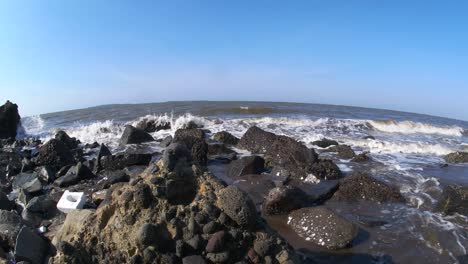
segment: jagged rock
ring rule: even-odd
[[[0,191],[0,210],[6,210],[8,211],[14,208],[14,203],[9,200],[7,196],[4,192]]]
[[[265,162],[264,159],[258,156],[249,156],[247,157],[243,157],[237,160],[232,161],[229,165],[228,168],[228,173],[227,171],[228,176],[233,177],[233,178],[251,174],[259,174],[263,172],[265,170],[264,165]]]
[[[39,177],[37,173],[22,173],[15,176],[12,183],[12,187],[15,191],[16,190],[22,189],[29,193],[34,193],[38,192],[42,190],[42,184],[39,179],[38,177]]]
[[[356,155],[355,153],[350,146],[346,145],[336,145],[338,146],[333,146],[326,150],[328,151],[337,153],[337,157],[341,159],[352,159]]]
[[[154,138],[146,132],[141,129],[136,128],[130,125],[127,125],[119,141],[121,145],[134,144],[138,144],[146,142],[154,141]]]
[[[463,215],[468,215],[468,187],[464,187],[453,185],[449,185],[444,188],[441,198],[438,202],[435,208],[435,211],[443,213],[445,215],[450,215],[456,213]]]
[[[180,166],[186,166],[190,164],[191,158],[191,154],[188,149],[184,144],[180,143],[172,143],[164,151],[162,159],[164,168],[169,171],[173,171],[178,164],[183,164]]]
[[[55,139],[60,141],[64,143],[70,150],[77,148],[80,142],[75,137],[71,138],[65,131],[61,130],[57,132],[55,136]]]
[[[362,153],[360,154],[355,156],[351,161],[352,162],[356,162],[360,163],[361,162],[366,162],[370,160],[370,157],[366,154],[368,153]]]
[[[323,206],[319,206],[317,207],[301,208],[290,213],[288,217],[288,224],[296,233],[307,241],[311,241],[318,245],[331,249],[340,249],[348,246],[357,235],[359,230],[354,224],[345,219]]]
[[[340,144],[337,141],[328,139],[327,138],[323,138],[323,139],[316,141],[312,142],[312,145],[314,145],[318,146],[322,148],[326,148],[330,146],[335,146]]]
[[[82,180],[93,178],[95,176],[91,170],[80,162],[75,166],[73,167],[68,170],[67,174],[55,180],[54,184],[55,184],[60,187],[65,187],[76,184]]]
[[[150,120],[146,118],[145,118],[141,120],[136,124],[136,128],[144,130],[146,132],[151,133],[162,130],[166,130],[171,129],[171,124],[172,123],[158,120]]]
[[[468,152],[453,152],[455,153],[451,153],[445,156],[444,157],[445,161],[449,163],[467,163],[468,161]]]
[[[35,159],[37,164],[44,166],[48,166],[56,171],[60,170],[64,166],[75,164],[75,160],[71,152],[66,145],[62,142],[56,139],[51,139],[45,144],[40,148],[38,155]]]
[[[48,246],[46,242],[36,233],[28,227],[23,227],[19,232],[16,241],[15,251],[14,253],[16,262],[23,261],[28,262],[32,264],[42,264],[44,261],[48,251]]]
[[[57,232],[52,241],[55,246],[60,241],[71,242],[76,235],[82,233],[86,225],[87,220],[91,218],[96,211],[87,209],[81,210],[75,210],[68,213],[64,222],[60,229]]]
[[[258,218],[255,206],[250,198],[242,191],[235,186],[231,185],[219,191],[218,196],[218,207],[228,216],[233,220],[240,226],[244,228],[251,229],[255,229]]]
[[[105,156],[100,159],[101,166],[101,170],[110,170],[108,171],[116,170],[120,170],[130,166],[139,165],[148,165],[152,158],[151,154],[147,154],[125,153],[121,153],[115,155],[109,156]]]
[[[23,225],[21,217],[12,211],[0,210],[0,243],[2,248],[9,249],[13,249],[15,245],[17,236],[20,230]]]
[[[108,156],[112,156],[112,154],[111,152],[105,144],[101,144],[96,154],[96,156],[95,171],[97,172],[101,170],[101,158]]]
[[[213,139],[219,142],[230,145],[234,145],[238,144],[239,140],[239,139],[228,132],[224,131],[222,131],[214,134]]]
[[[330,180],[334,180],[342,178],[342,174],[340,170],[337,165],[330,160],[326,159],[321,159],[316,162],[316,163],[312,164],[310,171],[316,177],[320,179]]]
[[[274,133],[268,132],[261,129],[255,126],[251,126],[245,133],[238,142],[237,147],[248,150],[254,153],[266,153],[273,144],[277,137]]]
[[[338,189],[333,196],[332,199],[340,201],[344,201],[353,202],[363,200],[371,201],[380,203],[391,202],[398,203],[406,201],[397,188],[375,179],[366,173],[361,172],[357,172],[346,177],[341,183]]]
[[[288,213],[294,210],[307,206],[309,203],[309,198],[307,194],[299,188],[290,186],[285,186],[283,187],[278,187],[271,190],[270,191],[263,204],[263,212],[267,215],[272,215],[283,214]]]
[[[0,180],[4,179],[7,176],[12,176],[17,174],[21,172],[22,166],[22,156],[15,152],[11,152],[1,151],[0,149]]]
[[[178,129],[175,134],[173,141],[175,143],[177,142],[185,144],[185,145],[191,152],[192,157],[193,161],[201,165],[206,165],[207,161],[208,146],[204,138],[204,132],[199,129]]]
[[[270,174],[273,176],[273,181],[275,184],[275,186],[280,187],[288,183],[289,179],[290,181],[291,174],[289,171],[279,166],[274,166]]]
[[[17,133],[17,129],[20,124],[20,116],[18,112],[18,107],[17,105],[10,102],[11,101],[6,101],[5,105],[0,106],[0,139],[16,138]]]
[[[105,179],[102,183],[103,188],[107,189],[108,188],[114,184],[121,182],[129,182],[130,180],[130,176],[123,170],[119,170],[115,171],[106,171],[100,174],[105,177]]]
[[[26,208],[26,209],[32,213],[40,214],[45,215],[51,215],[52,211],[54,211],[55,210],[56,202],[49,198],[48,195],[42,195],[40,196],[34,197],[27,203]]]

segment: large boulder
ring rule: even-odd
[[[58,171],[65,166],[74,164],[75,160],[71,152],[65,143],[56,139],[51,139],[45,144],[41,147],[37,156],[35,159],[36,163],[43,166],[47,165],[54,170]]]
[[[311,165],[310,171],[312,175],[307,175],[309,176],[313,176],[319,179],[332,180],[334,180],[342,178],[342,173],[340,169],[338,167],[333,161],[326,159],[319,159],[318,161]]]
[[[217,203],[219,208],[228,216],[241,227],[249,229],[255,229],[257,223],[258,217],[256,209],[254,204],[252,200],[242,191],[236,186],[231,185],[220,190],[218,194],[218,199]]]
[[[445,161],[449,163],[467,163],[468,161],[468,152],[453,152],[455,153],[451,153],[445,156],[444,157]]]
[[[154,141],[154,138],[149,134],[143,130],[141,129],[136,128],[130,125],[127,125],[120,139],[120,143],[121,145],[132,144],[138,144],[146,142]]]
[[[199,129],[190,128],[192,129],[178,129],[175,134],[174,138],[172,142],[177,143],[177,142],[182,143],[191,151],[192,158],[195,163],[202,165],[206,165],[207,161],[208,146],[204,138],[204,132]]]
[[[288,225],[300,236],[306,240],[329,249],[340,249],[346,247],[357,237],[359,229],[354,224],[340,216],[324,206],[319,206],[317,207],[301,208],[290,213],[288,217]]]
[[[153,120],[146,118],[141,119],[136,125],[136,128],[144,130],[146,132],[151,133],[162,130],[166,130],[171,129],[171,123],[166,121],[157,120]]]
[[[346,177],[340,184],[338,189],[333,196],[332,199],[340,201],[355,202],[361,200],[365,200],[380,203],[398,203],[405,202],[405,200],[398,189],[394,186],[389,185],[370,176],[369,174],[361,172],[356,172],[351,175]]]
[[[148,165],[152,158],[152,154],[123,153],[118,154],[109,156],[105,156],[100,159],[100,166],[101,170],[120,170],[130,166],[139,165]]]
[[[265,170],[264,165],[265,162],[263,158],[258,156],[249,156],[247,157],[243,157],[237,160],[232,161],[229,165],[228,168],[228,176],[233,177],[233,178],[251,174],[259,174],[263,172]]]
[[[71,185],[73,185],[81,181],[82,180],[93,178],[95,176],[91,170],[80,162],[75,166],[69,169],[66,175],[62,176],[55,180],[54,184],[55,184],[60,187],[67,187]]]
[[[22,261],[33,264],[40,264],[44,263],[45,258],[48,252],[48,246],[44,239],[42,238],[35,232],[28,227],[24,226],[19,232],[16,240],[15,251],[14,253],[16,262],[18,263]]]
[[[15,191],[16,190],[22,189],[29,193],[34,193],[38,192],[42,190],[42,184],[40,180],[39,179],[39,174],[35,172],[36,173],[21,173],[15,176],[12,182],[12,187]]]
[[[173,171],[179,163],[181,166],[185,166],[191,162],[191,154],[190,152],[184,144],[180,143],[171,143],[165,150],[163,154],[162,160],[164,168],[168,171]]]
[[[271,190],[265,200],[262,207],[263,211],[266,215],[272,215],[285,214],[297,209],[307,206],[309,203],[309,198],[307,194],[299,188],[290,186],[281,186],[283,187],[278,187]]]
[[[11,211],[0,210],[0,246],[6,249],[13,249],[16,242],[16,238],[23,224],[21,217],[17,214]]]
[[[65,131],[61,130],[56,133],[55,138],[56,139],[62,142],[71,150],[77,148],[80,142],[75,138],[70,137]]]
[[[435,211],[443,213],[445,215],[450,215],[456,213],[463,215],[468,215],[468,187],[464,187],[453,185],[449,185],[444,188],[441,198],[438,202],[435,208]]]
[[[341,159],[351,159],[355,157],[356,155],[352,148],[350,146],[346,145],[335,145],[337,146],[333,146],[326,150],[328,151],[337,153],[337,157]]]
[[[237,145],[239,148],[248,150],[254,153],[258,153],[265,154],[273,144],[277,137],[274,133],[268,132],[261,129],[255,126],[252,126],[246,131],[239,141]]]
[[[239,140],[239,139],[228,132],[224,131],[220,131],[222,132],[218,132],[213,135],[213,139],[219,142],[230,145],[234,145],[238,144]]]
[[[101,158],[107,156],[112,156],[112,154],[111,152],[105,144],[101,144],[96,154],[96,158],[95,171],[97,172],[101,170]]]
[[[20,124],[20,116],[18,112],[18,105],[14,104],[9,101],[7,101],[4,105],[0,106],[0,139],[15,138],[17,134],[17,128]]]

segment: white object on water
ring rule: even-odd
[[[42,226],[38,228],[39,233],[43,233],[47,232],[47,227],[43,226]]]
[[[57,208],[61,211],[65,213],[68,213],[74,210],[78,209],[82,209],[86,201],[86,197],[83,192],[69,192],[67,189],[62,196],[57,204]]]

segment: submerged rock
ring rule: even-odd
[[[130,125],[127,125],[119,141],[121,145],[134,144],[138,144],[146,142],[154,141],[154,138],[146,132],[141,129],[136,128]]]
[[[11,101],[6,101],[5,105],[0,106],[0,139],[16,138],[17,133],[17,129],[20,124],[20,116],[18,112],[18,107],[17,105],[10,102]]]
[[[267,215],[272,215],[285,214],[297,209],[307,206],[309,203],[309,198],[307,194],[299,188],[290,186],[286,186],[282,187],[278,187],[271,190],[270,191],[263,204],[263,212]]]
[[[213,135],[213,139],[219,142],[230,145],[234,145],[238,144],[239,140],[239,139],[228,132],[224,131],[220,131],[222,132],[218,132]]]
[[[435,211],[443,213],[445,215],[450,215],[456,213],[463,215],[468,215],[468,187],[464,187],[453,185],[449,185],[444,188],[441,199],[440,199],[435,208]]]
[[[381,203],[400,203],[405,202],[404,198],[396,187],[389,185],[370,176],[369,174],[361,172],[356,172],[351,175],[346,177],[341,183],[338,189],[333,196],[332,199],[340,201],[356,202],[354,201],[364,200]]]
[[[48,166],[58,172],[64,166],[75,164],[75,160],[71,152],[67,146],[63,142],[56,139],[51,139],[45,144],[40,148],[38,155],[35,159],[37,164],[45,166]]]
[[[467,163],[468,161],[468,152],[453,152],[455,153],[451,153],[445,156],[444,157],[445,161],[449,163]]]
[[[327,138],[323,138],[323,139],[315,141],[312,142],[312,145],[314,145],[318,146],[322,148],[326,148],[330,146],[335,146],[340,144],[337,141],[328,139]]]
[[[247,157],[243,157],[237,160],[232,161],[228,166],[228,170],[227,172],[228,176],[233,177],[233,178],[251,174],[259,174],[263,172],[265,170],[264,165],[265,162],[264,159],[258,156],[251,156]]]
[[[256,209],[254,204],[250,198],[242,191],[235,186],[231,185],[223,189],[219,192],[217,204],[220,209],[240,226],[244,228],[251,229],[255,229],[257,222],[258,218]]]
[[[357,226],[322,205],[317,207],[312,207],[299,209],[290,213],[288,217],[288,225],[300,236],[306,240],[329,249],[340,249],[348,246],[357,236],[359,230]]]

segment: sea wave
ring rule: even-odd
[[[384,132],[394,133],[411,134],[417,133],[428,134],[438,134],[450,136],[455,136],[460,137],[464,135],[465,131],[463,128],[455,126],[436,126],[429,124],[417,122],[409,121],[402,121],[398,122],[394,120],[372,120],[368,122],[374,129]]]
[[[448,147],[438,144],[433,144],[422,142],[389,142],[381,140],[348,140],[347,143],[353,146],[358,146],[363,148],[373,153],[393,153],[416,154],[430,154],[442,156],[455,151]]]

